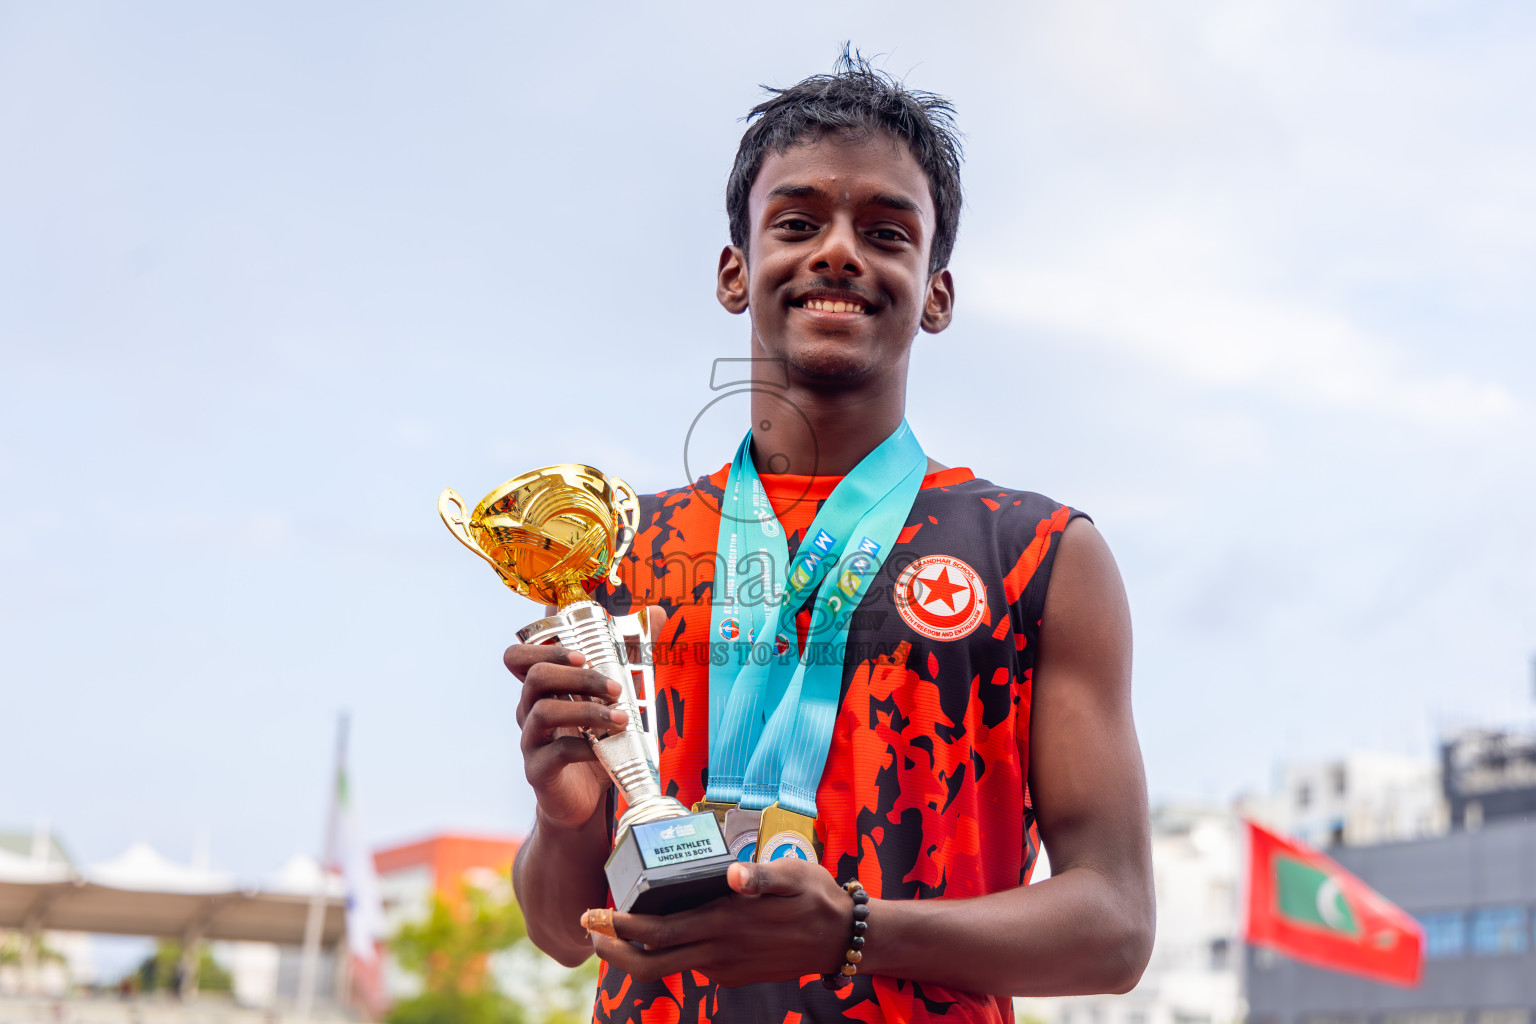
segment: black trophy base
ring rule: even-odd
[[[606,863],[605,870],[617,911],[662,915],[696,907],[727,893],[726,869],[737,860],[727,848],[713,812],[702,812],[636,825],[625,834]]]

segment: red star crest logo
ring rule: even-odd
[[[936,554],[926,556],[914,562],[902,572],[896,584],[895,603],[902,618],[916,632],[933,639],[949,641],[969,636],[987,617],[986,588],[976,571],[964,561],[950,556]]]

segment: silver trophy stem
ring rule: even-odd
[[[576,602],[518,632],[523,643],[542,643],[557,639],[562,646],[582,653],[588,666],[620,684],[621,692],[611,705],[626,712],[629,721],[622,731],[601,737],[588,732],[588,738],[602,766],[622,792],[628,807],[618,823],[616,843],[630,826],[689,813],[680,802],[661,793],[654,749],[645,731],[625,648],[608,614],[595,602]]]

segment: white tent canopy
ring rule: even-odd
[[[287,860],[274,872],[265,877],[262,887],[266,892],[312,896],[320,883],[322,873],[319,863],[313,858],[302,855],[294,855]],[[346,897],[346,889],[344,879],[336,872],[325,872],[326,896],[342,899]]]
[[[66,881],[72,877],[72,871],[68,865],[60,861],[39,859],[17,855],[6,850],[0,849],[0,882],[47,883]]]
[[[241,888],[228,875],[178,864],[144,844],[136,844],[116,858],[77,873],[65,864],[31,859],[0,851],[0,929],[16,929],[30,935],[47,930],[121,934],[182,939],[189,943],[201,939],[266,942],[297,946],[303,941],[306,918],[320,872],[311,860],[308,874],[292,861],[271,880],[280,884],[261,888]],[[344,903],[339,879],[327,878],[321,941],[328,946],[344,939]]]
[[[228,875],[177,863],[162,855],[145,843],[140,842],[132,845],[116,858],[84,869],[85,879],[100,885],[125,890],[188,893],[207,893],[226,892],[236,888],[233,878]]]

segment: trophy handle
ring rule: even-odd
[[[609,582],[615,586],[621,585],[617,569],[618,564],[628,551],[638,533],[639,501],[637,492],[623,479],[616,477],[609,477],[609,482],[616,496],[615,510],[619,517],[619,529],[614,545],[614,566],[609,577]]]
[[[617,682],[621,688],[619,696],[605,703],[625,711],[630,721],[621,730],[604,736],[586,735],[601,764],[623,795],[628,808],[617,824],[620,837],[633,824],[686,813],[684,806],[661,792],[659,780],[659,739],[655,731],[659,707],[655,701],[654,678],[643,658],[639,667],[630,664],[626,650],[626,638],[649,641],[648,620],[635,615],[613,618],[595,602],[585,601],[564,607],[554,615],[521,630],[518,638],[526,643],[540,636],[583,654],[589,668]],[[645,690],[644,708],[638,690]]]
[[[615,631],[622,643],[623,650],[631,639],[637,643],[640,653],[639,664],[628,663],[626,649],[626,666],[636,684],[635,702],[643,716],[641,727],[654,764],[659,766],[660,760],[658,715],[652,655],[654,639],[652,635],[649,608],[641,608],[638,612],[626,615],[612,616]]]
[[[492,566],[500,577],[506,579],[501,566],[484,552],[475,541],[469,531],[469,509],[460,495],[450,487],[441,492],[438,501],[438,509],[440,516],[450,532],[469,550]]]

